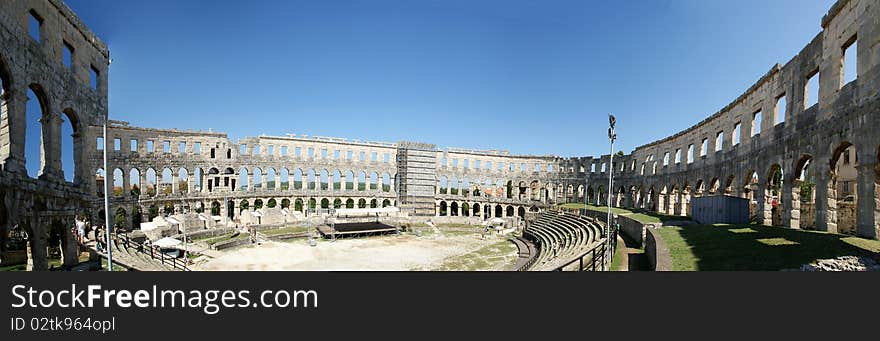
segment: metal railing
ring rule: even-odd
[[[131,240],[127,235],[118,235],[117,237],[126,249],[135,251],[149,257],[153,260],[158,260],[160,264],[169,266],[176,270],[185,271],[191,271],[186,262],[177,258],[165,255],[159,248],[153,245],[148,246]],[[186,252],[185,250],[181,250],[182,252]]]

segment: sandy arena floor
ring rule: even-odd
[[[265,242],[260,245],[238,248],[221,252],[219,256],[197,266],[195,270],[318,270],[341,271],[347,270],[368,271],[386,270],[397,271],[417,269],[433,269],[440,265],[444,259],[476,251],[504,240],[500,238],[481,239],[479,234],[456,234],[440,233],[419,238],[412,235],[373,237],[357,239],[340,239],[335,242],[320,239],[316,247],[310,247],[304,238],[291,242]]]

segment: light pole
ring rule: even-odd
[[[109,175],[108,171],[107,142],[107,122],[105,121],[103,128],[103,155],[104,177],[104,199],[105,221],[106,230],[105,235],[107,250],[106,249],[108,266],[108,271],[113,271],[112,256],[112,248],[110,244],[111,240],[110,236],[111,228],[109,217],[109,186],[108,179],[113,179],[107,175]]]
[[[608,135],[610,143],[610,157],[608,171],[609,182],[608,193],[608,197],[606,198],[608,209],[606,231],[607,246],[606,251],[609,257],[612,256],[611,251],[612,246],[615,241],[611,241],[611,218],[612,214],[611,205],[611,199],[613,183],[613,172],[614,142],[616,139],[615,126],[616,120],[613,115],[609,114],[609,124]]]

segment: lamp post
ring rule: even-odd
[[[612,214],[611,205],[611,199],[613,183],[613,171],[614,143],[616,139],[615,126],[616,120],[613,115],[609,114],[609,124],[608,135],[610,143],[610,157],[608,171],[609,183],[608,192],[608,196],[606,199],[608,208],[606,230],[606,238],[608,244],[606,248],[609,258],[605,258],[610,260],[612,246],[615,241],[611,240],[611,218]]]
[[[107,138],[107,122],[105,121],[103,128],[103,155],[104,177],[104,199],[105,221],[105,236],[107,249],[106,251],[107,255],[108,271],[113,271],[112,254],[112,248],[110,244],[111,240],[110,236],[111,228],[109,210],[109,186],[108,179],[112,179],[112,177],[108,177],[108,173]]]

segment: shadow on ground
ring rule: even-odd
[[[749,225],[686,225],[674,227],[665,227],[660,230],[673,258],[673,267],[677,270],[768,270],[799,269],[802,264],[810,263],[817,259],[833,258],[846,255],[876,257],[880,247],[880,242],[859,238],[813,231],[796,230],[784,228]]]

